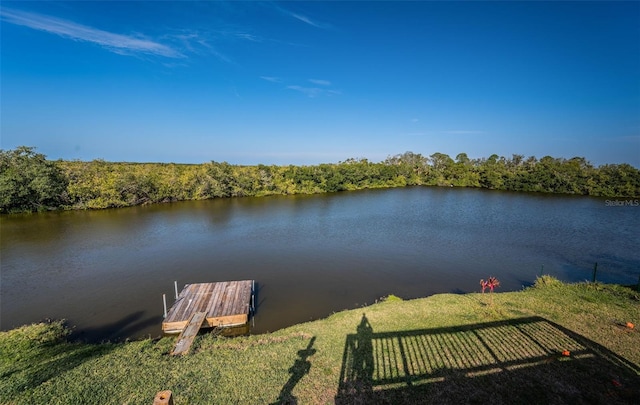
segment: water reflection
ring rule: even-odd
[[[159,335],[163,292],[172,298],[174,279],[180,284],[229,280],[255,279],[261,287],[255,333],[272,331],[291,324],[327,316],[334,311],[366,305],[391,292],[406,299],[451,291],[476,291],[478,280],[492,273],[502,280],[501,291],[516,290],[535,279],[544,264],[544,272],[572,282],[590,279],[595,260],[598,264],[598,279],[605,282],[637,283],[640,262],[636,253],[640,216],[636,207],[607,208],[603,199],[496,192],[482,190],[418,187],[307,196],[281,196],[188,202],[113,210],[48,213],[35,215],[2,217],[0,245],[1,269],[1,328],[6,329],[46,318],[65,318],[79,330],[99,330],[141,310],[144,321],[121,329],[128,336]],[[147,319],[158,319],[157,326]]]

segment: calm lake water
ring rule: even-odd
[[[271,331],[296,323],[325,317],[335,311],[360,307],[390,293],[407,299],[442,293],[479,291],[479,279],[494,275],[502,281],[499,291],[518,290],[532,282],[541,270],[567,281],[591,280],[594,263],[598,261],[598,281],[635,284],[640,274],[640,206],[614,206],[604,199],[449,188],[415,187],[306,196],[282,196],[199,201],[101,211],[78,211],[2,217],[0,245],[1,271],[1,326],[3,330],[45,319],[67,319],[79,338],[89,341],[154,336],[161,334],[163,292],[173,303],[173,282],[177,279],[180,289],[186,283],[255,279],[259,288],[254,334]]]

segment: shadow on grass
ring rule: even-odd
[[[619,356],[598,344],[544,318],[534,317],[453,327],[375,333],[364,313],[356,333],[347,335],[344,351],[336,404],[421,403],[626,403],[640,403],[640,367]]]
[[[35,389],[53,378],[71,370],[96,357],[104,355],[114,349],[114,345],[91,345],[67,342],[62,338],[41,342],[30,341],[17,343],[23,347],[17,348],[15,353],[4,353],[0,356],[11,360],[0,368],[0,385],[4,401],[8,401],[22,392]]]
[[[306,348],[298,351],[298,357],[291,368],[289,369],[290,377],[281,390],[277,400],[273,404],[281,404],[294,405],[298,403],[297,398],[292,393],[293,389],[304,376],[304,375],[308,374],[311,367],[311,362],[307,359],[316,353],[316,349],[312,348],[315,342],[316,337],[314,335],[309,342]]]
[[[109,341],[114,342],[119,342],[128,339],[135,339],[140,338],[139,334],[144,330],[150,326],[158,325],[158,336],[161,333],[160,326],[162,322],[162,316],[156,316],[148,317],[143,319],[144,311],[137,311],[126,316],[115,322],[99,327],[74,330],[68,340],[75,342],[98,343]]]

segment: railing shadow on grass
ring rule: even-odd
[[[506,403],[630,403],[640,403],[640,367],[592,341],[544,318],[532,317],[451,327],[393,332],[375,332],[364,313],[356,333],[347,335],[335,404],[355,404]]]

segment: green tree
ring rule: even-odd
[[[329,192],[335,192],[342,191],[346,190],[345,184],[344,177],[340,172],[338,167],[334,164],[322,164],[318,167],[321,169],[324,187],[324,191]]]
[[[452,170],[454,165],[454,161],[446,154],[438,152],[432,154],[429,159],[431,163],[433,170],[430,180],[430,184],[434,185],[443,186],[448,186],[452,185],[452,179],[453,175]]]
[[[636,197],[640,196],[640,170],[626,163],[624,164],[608,164],[600,167],[595,174],[595,182],[597,185],[595,195],[625,197]]]
[[[44,154],[36,153],[34,147],[21,146],[13,150],[0,150],[0,212],[33,211],[39,211],[57,207],[65,201],[65,193],[67,185],[67,181],[62,170],[53,162],[47,160]]]
[[[459,153],[456,157],[456,161],[451,168],[451,182],[454,186],[463,187],[479,187],[479,175],[473,163],[466,153]]]
[[[504,158],[497,155],[493,154],[479,165],[479,173],[480,177],[479,182],[481,187],[491,189],[504,189],[503,177],[506,173],[506,162]]]

